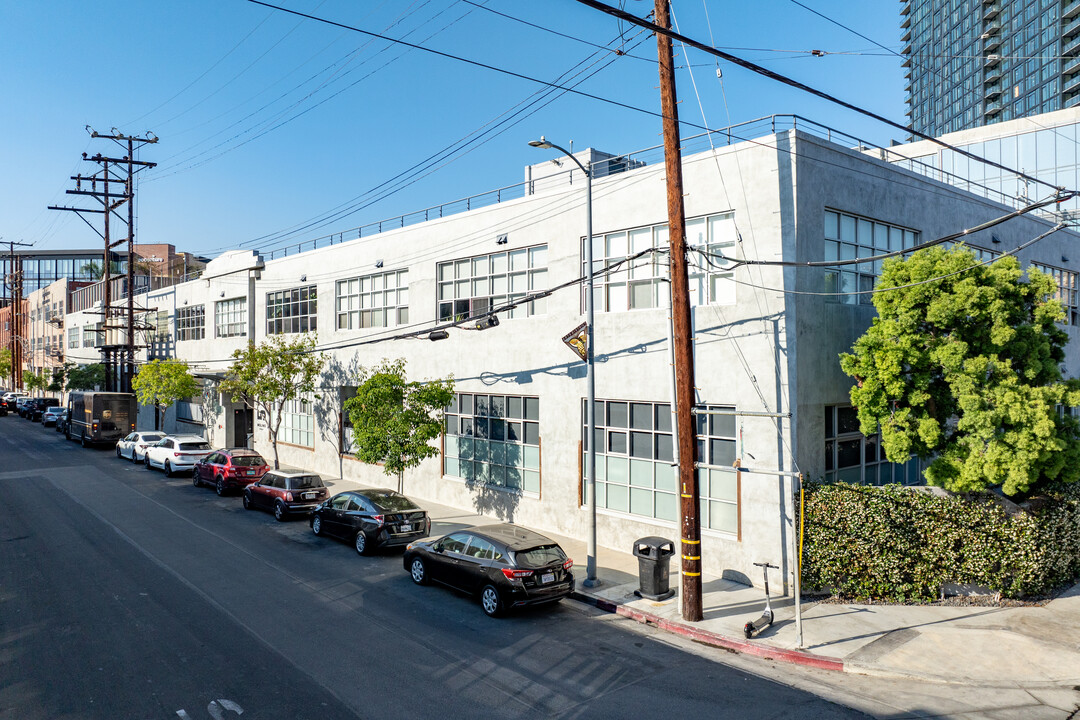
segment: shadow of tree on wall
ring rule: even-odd
[[[340,478],[343,470],[343,455],[350,453],[351,449],[347,444],[343,430],[349,421],[344,409],[344,403],[356,393],[355,382],[362,368],[356,355],[351,356],[345,364],[336,356],[330,355],[324,369],[319,387],[320,401],[313,403],[313,412],[320,439],[334,447],[338,456]]]
[[[460,438],[464,440],[472,440],[468,449],[462,448],[459,458],[461,476],[473,497],[473,508],[480,514],[487,515],[492,514],[506,522],[514,522],[515,512],[520,502],[523,478],[521,450],[520,446],[507,443],[498,443],[502,448],[503,457],[495,458],[490,446],[481,438]]]

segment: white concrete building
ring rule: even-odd
[[[282,463],[383,486],[396,480],[338,450],[343,433],[338,413],[358,369],[386,358],[405,358],[411,380],[454,376],[458,397],[449,412],[440,457],[406,474],[403,487],[408,495],[476,510],[540,529],[584,538],[587,522],[583,481],[585,366],[560,339],[585,320],[582,288],[585,199],[581,172],[535,173],[513,199],[500,202],[280,258],[233,251],[212,261],[200,279],[140,296],[143,306],[154,309],[155,354],[185,359],[208,377],[226,370],[232,350],[275,333],[313,332],[331,359],[319,400],[293,404],[283,421],[279,446]],[[868,256],[915,245],[1003,215],[1007,207],[815,136],[819,125],[798,128],[684,156],[685,200],[689,243],[712,254],[691,253],[698,405],[735,411],[700,423],[701,482],[704,571],[747,582],[755,579],[752,563],[768,560],[789,570],[790,479],[777,470],[869,482],[916,481],[918,469],[884,463],[873,438],[861,437],[848,404],[849,383],[836,358],[868,327],[874,312],[868,295],[881,262],[836,269],[753,265],[731,269],[718,257],[805,262]],[[659,251],[596,277],[596,366],[599,544],[624,549],[645,534],[678,539],[678,496],[671,458],[671,370],[668,347],[665,177],[661,161],[593,181],[594,249],[597,269],[651,247]],[[571,286],[498,315],[499,325],[480,331],[462,325],[438,343],[427,340],[425,331],[461,314],[485,313],[499,304],[567,283]],[[1022,217],[970,238],[986,257],[1018,246],[1051,227],[1041,218]],[[247,436],[249,418],[226,399],[212,398],[205,411],[213,445],[235,445]],[[1022,263],[1058,258],[1078,237],[1062,231],[1018,253]],[[188,431],[198,419],[197,403],[180,407],[174,422]],[[269,456],[266,418],[254,418],[254,446]],[[92,325],[91,316],[75,314],[67,327]],[[1068,374],[1078,374],[1077,355],[1070,352]],[[425,333],[408,339],[388,339],[405,332]]]

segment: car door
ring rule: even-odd
[[[472,593],[478,591],[487,580],[485,570],[495,555],[495,547],[488,540],[476,536],[472,536],[468,545],[458,559],[456,568],[459,581],[458,587],[467,592]]]
[[[455,587],[461,587],[461,580],[459,576],[460,560],[472,536],[468,533],[460,532],[449,535],[437,542],[433,549],[432,555],[433,565],[431,572],[433,579]]]
[[[333,498],[320,512],[324,532],[335,537],[344,537],[347,529],[344,525],[344,515],[347,507],[352,504],[352,496],[348,493],[341,493]]]
[[[252,486],[253,490],[252,496],[254,503],[257,507],[264,508],[271,507],[275,498],[274,488],[282,486],[284,480],[276,474],[268,473],[260,482]]]
[[[162,439],[153,445],[148,447],[145,454],[148,464],[154,467],[162,467],[166,453],[171,446],[171,440],[167,439]]]
[[[120,441],[118,445],[122,457],[130,458],[134,451],[134,441],[138,435],[137,433],[131,433]]]
[[[194,464],[193,472],[197,478],[202,481],[208,481],[212,482],[215,474],[213,464],[220,455],[216,453],[213,453],[201,459]]]

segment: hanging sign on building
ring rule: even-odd
[[[561,339],[569,348],[583,360],[587,360],[587,323],[583,323]]]

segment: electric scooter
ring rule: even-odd
[[[774,617],[769,594],[768,577],[768,568],[779,569],[777,566],[766,563],[753,563],[756,566],[763,567],[764,582],[764,586],[766,598],[766,606],[761,616],[756,620],[747,622],[744,626],[743,631],[746,638],[751,639],[755,633],[758,633],[773,623]]]

